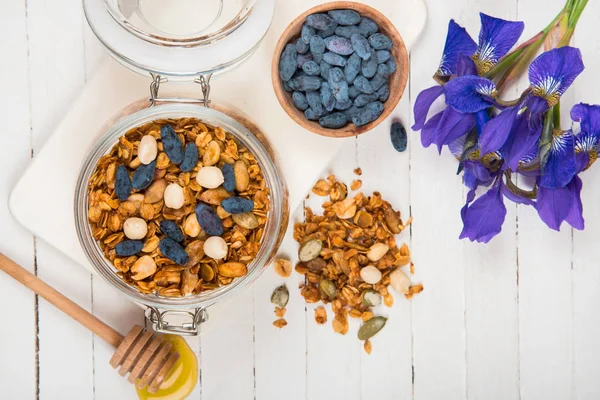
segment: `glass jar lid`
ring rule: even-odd
[[[242,62],[255,51],[265,35],[272,21],[274,10],[274,0],[83,0],[84,11],[91,29],[113,57],[128,67],[138,72],[173,77],[189,77],[220,72]]]

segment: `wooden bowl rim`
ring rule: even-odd
[[[276,45],[272,62],[272,83],[278,101],[287,114],[298,124],[311,132],[324,136],[341,138],[357,136],[373,129],[386,119],[394,110],[398,104],[406,88],[408,77],[408,53],[402,37],[394,25],[383,13],[372,7],[362,3],[351,1],[334,1],[315,6],[307,10],[294,19],[282,33]],[[399,79],[398,87],[393,93],[390,89],[390,96],[384,103],[384,110],[380,117],[366,125],[359,127],[351,123],[342,128],[337,129],[323,128],[315,121],[308,121],[301,112],[295,108],[291,102],[291,96],[283,87],[283,83],[279,76],[279,60],[283,47],[290,42],[287,38],[292,30],[296,29],[298,25],[303,23],[308,15],[336,9],[352,9],[364,16],[364,12],[377,16],[384,21],[384,30],[388,31],[395,46],[397,46],[398,60],[396,61],[398,66],[395,72],[391,76],[391,81],[395,78]]]

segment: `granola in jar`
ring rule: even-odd
[[[179,297],[196,294],[223,286],[248,273],[248,264],[254,260],[260,248],[270,205],[270,194],[260,166],[252,153],[221,128],[207,125],[194,117],[156,120],[130,130],[121,137],[108,154],[100,158],[88,185],[88,219],[94,237],[106,258],[111,262],[120,278],[143,293],[155,293],[162,296]]]

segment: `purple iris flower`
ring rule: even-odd
[[[490,189],[475,201],[475,189],[471,189],[467,195],[467,200],[465,205],[461,211],[461,215],[463,222],[463,229],[460,236],[461,239],[465,238],[482,243],[487,243],[500,232],[506,216],[506,209],[503,199],[502,180],[498,179]]]
[[[505,154],[507,165],[511,170],[516,170],[521,160],[539,140],[542,129],[543,113],[556,104],[561,96],[570,86],[574,80],[584,69],[581,53],[578,49],[570,47],[561,47],[542,54],[533,61],[529,68],[530,91],[518,105],[506,108],[491,121],[486,126],[480,138],[481,153],[485,154],[499,150]],[[552,146],[549,157],[560,159],[564,157],[571,157],[573,150],[573,143],[568,132],[562,132],[553,137]],[[550,187],[556,187],[563,186],[571,180],[563,176],[553,176],[553,168],[552,163],[546,163],[549,175],[543,183]]]
[[[542,180],[549,171],[545,170],[543,175],[537,180],[539,185],[536,208],[541,219],[552,229],[559,230],[561,225],[565,221],[573,227],[580,230],[584,229],[583,209],[580,195],[583,183],[577,174],[587,169],[596,161],[600,144],[600,106],[581,103],[574,106],[571,110],[571,119],[580,124],[580,132],[574,136],[573,131],[562,132],[558,135],[554,135],[551,146],[555,147],[557,142],[561,142],[559,146],[573,147],[571,156],[566,157],[564,149],[557,151],[551,151],[546,166],[551,163],[551,167],[545,167],[550,170],[553,177],[571,177],[564,186],[548,187],[542,184]],[[551,160],[551,156],[556,158]]]
[[[434,77],[439,82],[449,82],[442,86],[436,86],[426,89],[419,94],[414,107],[415,123],[412,128],[416,131],[421,130],[421,140],[424,147],[435,144],[440,152],[443,145],[448,145],[471,131],[476,123],[474,113],[489,107],[493,104],[491,100],[495,94],[495,85],[488,80],[477,77],[487,72],[503,57],[518,40],[524,28],[524,23],[507,21],[480,13],[481,28],[477,45],[464,29],[452,19],[449,24],[447,37],[440,65]],[[432,104],[441,94],[446,94],[446,104],[451,105],[427,120],[427,116]],[[468,98],[463,102],[455,100],[468,94]]]

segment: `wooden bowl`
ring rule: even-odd
[[[301,126],[319,135],[331,137],[347,137],[359,135],[372,129],[378,125],[390,115],[397,105],[402,96],[406,86],[408,75],[408,54],[403,40],[396,28],[383,14],[371,7],[360,3],[348,1],[335,1],[319,5],[308,10],[300,15],[286,28],[276,46],[272,63],[272,79],[274,90],[280,104],[290,117]],[[350,122],[344,127],[337,129],[322,128],[318,122],[306,119],[303,112],[295,107],[292,100],[291,93],[286,91],[283,86],[283,82],[279,76],[279,60],[285,45],[299,38],[302,26],[308,16],[315,13],[323,13],[337,9],[353,9],[362,16],[370,18],[377,23],[380,32],[388,36],[393,41],[392,56],[396,59],[397,69],[389,78],[390,96],[384,104],[383,114],[377,119],[363,126],[358,127]]]

